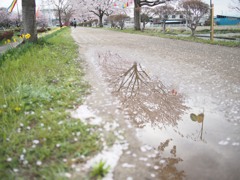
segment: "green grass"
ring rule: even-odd
[[[72,158],[78,159],[83,156],[88,156],[95,153],[101,148],[97,142],[99,138],[96,132],[96,128],[88,125],[85,125],[79,120],[71,118],[65,109],[71,109],[76,105],[81,104],[83,96],[87,93],[88,86],[82,79],[84,74],[77,58],[77,47],[70,35],[70,31],[67,27],[52,34],[47,36],[37,44],[26,44],[18,48],[9,51],[0,56],[0,125],[0,179],[64,179],[62,174],[71,171]]]
[[[233,29],[214,29],[214,33],[219,34],[234,33],[240,33],[240,29],[236,29],[232,28]],[[204,30],[199,30],[195,32],[198,33],[202,33],[200,34],[204,33],[208,33],[211,31],[208,29],[202,29]]]
[[[146,30],[142,32],[143,31],[137,31],[133,29],[123,29],[125,30],[110,29],[112,30],[127,33],[136,34],[152,36],[164,38],[176,39],[179,40],[195,42],[202,43],[217,45],[232,47],[240,47],[240,42],[232,41],[225,41],[219,40],[221,41],[214,40],[213,42],[209,40],[205,39],[203,39],[195,37],[190,37],[192,36],[187,37],[175,36],[176,34],[176,32],[172,31],[174,32],[165,33],[165,34],[160,31],[162,30],[152,29],[153,30],[146,29]]]
[[[91,172],[90,173],[90,177],[94,178],[95,179],[100,180],[107,175],[110,169],[110,166],[107,166],[105,161],[100,160],[100,162],[95,164],[92,168]]]

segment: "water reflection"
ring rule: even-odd
[[[159,178],[162,179],[171,179],[180,180],[185,178],[186,176],[184,171],[182,170],[178,170],[177,167],[178,163],[182,162],[183,161],[181,158],[177,157],[177,148],[174,144],[170,150],[170,156],[166,158],[162,158],[162,159],[160,162],[160,169]],[[159,152],[160,152],[160,156],[164,156],[163,154],[165,150],[169,145],[169,142],[173,140],[172,139],[168,139],[163,143],[160,144],[158,148]]]
[[[144,127],[146,123],[150,123],[152,127],[156,127],[161,128],[169,125],[173,127],[177,126],[179,120],[184,111],[187,107],[183,105],[183,97],[174,89],[170,89],[164,86],[162,82],[158,78],[154,77],[150,77],[147,72],[143,69],[141,65],[135,62],[133,63],[123,60],[119,55],[108,52],[107,53],[98,55],[100,62],[102,68],[106,79],[109,83],[112,89],[112,92],[118,96],[122,103],[128,115],[137,123],[138,127]]]
[[[108,52],[104,54],[98,54],[101,68],[105,78],[109,84],[113,93],[118,96],[121,101],[127,116],[137,124],[138,128],[143,129],[150,124],[152,129],[159,129],[166,128],[169,126],[178,134],[182,137],[184,136],[178,131],[177,126],[181,116],[187,108],[183,103],[183,97],[173,88],[166,88],[158,78],[149,76],[147,72],[143,69],[141,65],[135,62],[133,63],[124,60],[117,54]],[[177,168],[178,164],[184,160],[177,156],[177,145],[170,146],[170,142],[173,139],[169,139],[159,145],[157,149],[158,151],[159,162],[155,165],[160,167],[158,171],[159,177],[161,179],[175,179],[180,180],[185,178],[185,172]]]
[[[187,104],[191,109],[186,108],[183,104],[183,99],[174,88],[165,87],[157,78],[150,77],[148,72],[139,64],[124,60],[119,55],[108,52],[104,54],[99,54],[100,66],[104,76],[109,84],[113,93],[118,96],[123,105],[127,119],[135,121],[138,128],[136,128],[138,138],[142,143],[155,148],[159,153],[157,166],[159,166],[159,179],[239,179],[240,175],[239,169],[240,165],[237,157],[239,157],[239,123],[232,124],[227,122],[225,117],[226,113],[231,113],[236,116],[233,120],[238,118],[238,114],[234,112],[225,110],[221,112],[219,109],[224,108],[225,99],[221,99],[221,104],[215,104],[217,98],[203,92],[195,92],[196,87],[207,89],[209,87],[194,81],[196,77],[189,76],[189,82],[181,88],[183,89],[192,88]],[[223,94],[225,91],[218,91]],[[232,104],[235,106],[231,99]]]
[[[200,140],[203,140],[203,127],[204,117],[204,113],[201,113],[197,115],[193,113],[191,113],[190,116],[191,120],[197,123],[201,123],[200,138]]]

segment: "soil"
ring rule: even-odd
[[[233,48],[175,40],[139,35],[129,34],[101,29],[79,28],[72,29],[72,35],[79,46],[79,53],[84,65],[86,73],[86,79],[92,87],[91,95],[87,97],[84,104],[103,120],[102,125],[117,123],[116,134],[118,141],[122,146],[111,176],[105,179],[114,179],[118,180],[129,179],[143,180],[152,179],[235,179],[240,178],[240,173],[237,169],[240,165],[237,160],[240,156],[240,83],[240,48]],[[140,63],[146,73],[151,77],[158,77],[169,91],[184,98],[183,106],[189,107],[182,110],[182,114],[178,121],[172,123],[167,120],[156,122],[142,119],[143,123],[138,123],[129,112],[130,106],[125,106],[124,101],[113,93],[113,88],[108,80],[112,76],[106,76],[107,71],[101,66],[100,59],[109,52],[118,56],[131,67],[134,62]],[[199,122],[192,122],[189,117],[190,113],[203,113],[205,120],[196,120]],[[122,62],[113,61],[112,69],[118,68]],[[77,179],[81,175],[77,173],[72,177]],[[162,117],[161,112],[155,118]],[[196,131],[201,130],[200,137]]]

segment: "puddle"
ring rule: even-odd
[[[161,121],[163,126],[167,125],[176,126],[180,117],[180,116],[187,107],[183,105],[183,100],[182,95],[178,93],[175,89],[170,89],[164,86],[162,82],[156,77],[149,77],[140,64],[133,62],[124,61],[119,55],[110,52],[103,54],[98,54],[101,68],[102,67],[106,81],[108,81],[109,85],[112,89],[112,93],[116,95],[120,100],[125,110],[125,115],[131,117],[138,126],[144,127],[146,123],[150,123],[154,126],[159,126]],[[116,63],[118,65],[116,68]]]
[[[228,114],[225,110],[219,111],[223,106],[218,108],[216,103],[219,99],[214,96],[208,95],[202,92],[203,85],[198,88],[198,92],[189,96],[184,106],[182,96],[176,90],[172,89],[166,88],[158,81],[151,81],[154,85],[159,84],[160,89],[165,93],[155,93],[155,86],[146,86],[137,88],[128,84],[133,82],[130,77],[134,77],[133,67],[126,70],[126,62],[122,61],[123,65],[119,64],[119,69],[115,68],[114,58],[119,60],[119,56],[108,54],[107,56],[99,55],[100,60],[103,56],[104,63],[102,65],[105,72],[106,79],[117,96],[121,99],[122,103],[125,108],[125,118],[129,120],[136,128],[137,137],[144,145],[149,146],[158,151],[160,159],[156,166],[161,168],[159,170],[159,179],[230,179],[234,180],[240,178],[240,172],[238,168],[240,167],[240,135],[239,137],[240,129],[238,119],[232,121],[236,123],[230,123],[226,118]],[[136,88],[138,93],[133,95],[127,91]],[[127,84],[122,92],[119,88],[124,84]],[[110,56],[111,63],[107,65],[106,61]],[[114,91],[114,87],[118,87],[118,91]],[[187,84],[185,87],[180,88],[190,88]],[[131,166],[131,164],[126,164],[123,166]],[[138,70],[144,73],[141,68]],[[192,88],[196,88],[193,83]],[[139,74],[135,76],[144,76]],[[161,96],[165,94],[168,96]]]
[[[169,143],[171,146],[175,146],[177,151],[176,155],[181,157],[182,161],[178,162],[177,166],[179,170],[183,169],[186,175],[187,179],[237,179],[240,177],[240,173],[238,169],[240,166],[239,156],[240,158],[240,145],[239,128],[240,127],[226,121],[222,112],[204,110],[204,119],[203,123],[195,122],[191,120],[190,115],[192,113],[202,113],[203,109],[201,108],[193,108],[186,111],[177,127],[174,128],[170,126],[160,130],[158,127],[152,127],[150,123],[142,128],[137,128],[137,136],[142,143],[149,145],[157,149],[167,140],[172,139]],[[169,148],[161,153],[162,157],[169,158],[169,152],[171,151]],[[180,180],[183,177],[179,177]]]

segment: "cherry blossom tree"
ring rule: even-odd
[[[113,14],[116,11],[121,11],[128,6],[132,4],[134,5],[134,24],[135,30],[141,30],[140,24],[141,18],[140,14],[141,12],[141,7],[146,6],[151,7],[159,5],[167,2],[168,1],[175,1],[173,0],[71,0],[76,4],[76,8],[77,10],[82,9],[84,9],[88,12],[90,12],[99,18],[99,26],[102,27],[103,25],[103,19],[104,15],[108,16]],[[118,5],[121,4],[121,6]]]
[[[9,14],[7,13],[7,9],[5,8],[0,8],[0,26],[5,27],[9,26],[10,22],[11,22]]]
[[[99,26],[102,27],[103,27],[103,18],[105,15],[108,16],[119,10],[113,5],[118,1],[116,0],[76,0],[74,1],[77,6],[76,7],[77,10],[75,11],[81,11],[81,16],[84,16],[83,13],[85,14],[85,18],[87,17],[89,21],[91,18],[94,19],[93,15],[98,17],[99,21]],[[89,14],[93,14],[91,15]],[[85,20],[87,20],[86,18]],[[78,13],[79,15],[79,12]]]
[[[123,30],[125,24],[125,20],[129,18],[126,14],[115,14],[117,15],[113,15],[109,16],[109,20],[111,21],[111,27],[120,27],[121,30]]]

